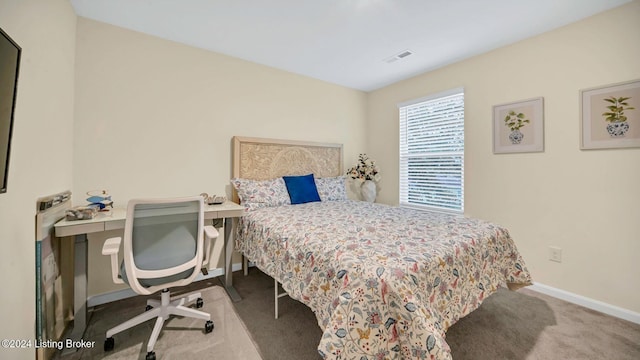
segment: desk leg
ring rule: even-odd
[[[233,222],[233,218],[224,218],[224,237],[225,241],[224,246],[225,263],[224,286],[228,294],[232,301],[237,302],[241,300],[241,298],[233,286],[232,275],[232,258],[234,246],[233,241],[232,234]]]
[[[86,329],[87,321],[87,258],[88,254],[87,243],[87,234],[79,234],[75,236],[74,259],[74,314],[73,329],[67,338],[75,340],[81,340]],[[63,354],[73,353],[78,350],[74,348],[65,348]]]

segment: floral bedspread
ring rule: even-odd
[[[235,245],[263,271],[281,283],[290,296],[304,303],[314,311],[323,334],[317,351],[326,359],[451,359],[450,349],[445,340],[445,332],[455,322],[480,306],[484,299],[505,284],[515,287],[531,284],[530,275],[507,230],[490,222],[459,216],[425,212],[390,206],[353,201],[329,201],[264,208],[248,211],[240,221]]]

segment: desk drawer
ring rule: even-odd
[[[121,220],[117,220],[113,221],[105,222],[105,230],[109,230],[124,229],[125,225],[125,220],[123,219]]]
[[[244,209],[232,209],[228,210],[223,210],[217,211],[216,215],[216,218],[228,218],[239,217],[243,216],[244,212]]]
[[[105,230],[104,222],[99,223],[90,223],[55,227],[55,233],[57,237],[61,237],[74,235],[86,233],[100,232]]]

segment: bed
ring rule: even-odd
[[[236,137],[234,141],[234,187],[246,210],[237,227],[236,248],[264,272],[278,281],[289,295],[307,305],[315,314],[323,333],[318,346],[319,354],[326,359],[451,359],[451,354],[445,339],[447,329],[457,321],[480,306],[483,300],[503,285],[513,289],[531,284],[531,277],[520,254],[506,229],[490,222],[466,217],[434,212],[428,212],[351,200],[345,194],[345,179],[342,175],[342,145]],[[321,201],[291,205],[280,176],[314,174]]]

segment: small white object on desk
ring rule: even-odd
[[[210,196],[206,193],[201,193],[200,196],[202,196],[204,199],[205,204],[210,205],[217,205],[225,203],[227,200],[225,196],[221,196],[213,195]]]
[[[70,221],[83,220],[93,219],[98,211],[98,208],[94,206],[77,206],[66,210],[65,215],[65,219]]]

